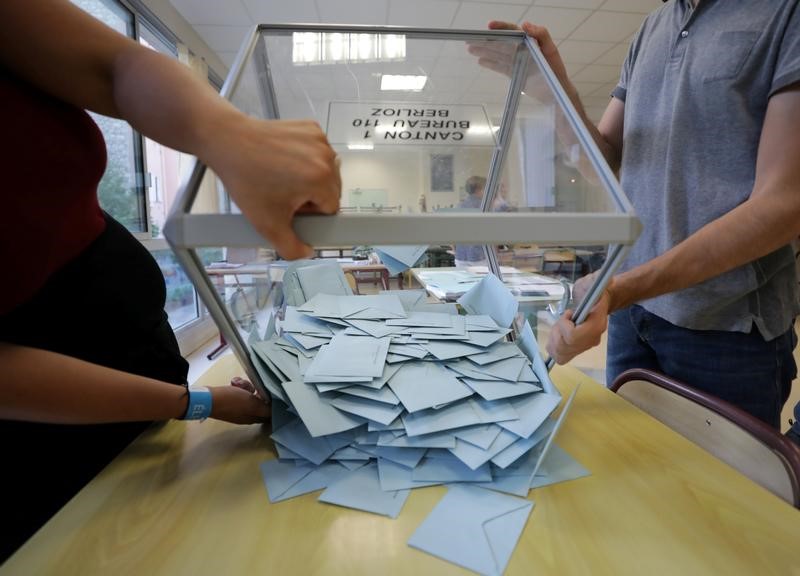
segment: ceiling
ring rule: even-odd
[[[571,77],[591,118],[597,121],[605,108],[611,91],[616,84],[629,44],[647,13],[661,5],[661,0],[506,0],[500,1],[432,0],[170,0],[172,4],[227,66],[231,64],[245,34],[252,25],[264,23],[311,23],[388,25],[483,30],[490,19],[518,22],[529,21],[546,26],[556,41]]]

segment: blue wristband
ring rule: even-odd
[[[209,389],[205,387],[188,388],[189,399],[186,412],[183,417],[184,420],[204,420],[210,416],[212,408],[212,395]]]

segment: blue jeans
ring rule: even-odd
[[[780,412],[789,395],[791,384],[797,373],[793,352],[797,339],[793,328],[767,343],[755,327],[748,333],[692,330],[676,326],[635,305],[611,315],[609,323],[607,363],[607,381],[609,386],[619,374],[630,368],[643,368],[657,371],[732,403],[776,428],[780,429]]]

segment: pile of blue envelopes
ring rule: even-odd
[[[317,294],[301,305],[286,307],[277,331],[272,324],[262,340],[253,334],[249,343],[254,363],[273,398],[273,436],[279,457],[261,465],[270,501],[276,502],[325,488],[318,500],[396,518],[412,488],[456,483],[408,543],[413,546],[482,573],[502,573],[534,503],[497,492],[526,496],[531,487],[589,474],[565,453],[549,447],[574,398],[570,396],[557,419],[550,417],[562,399],[551,382],[530,326],[524,320],[513,343],[506,340],[517,312],[518,303],[498,279],[490,274],[458,301],[469,314],[459,315],[455,304],[428,304],[422,291],[396,291],[366,296]],[[482,559],[477,544],[468,553],[452,538],[442,540],[439,523],[453,522],[449,509],[476,516],[478,538],[495,533]]]

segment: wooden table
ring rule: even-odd
[[[270,505],[257,465],[274,454],[260,426],[241,427],[215,422],[171,422],[148,430],[0,568],[0,575],[237,575],[468,574],[465,570],[406,546],[407,539],[446,491],[442,486],[414,490],[397,520],[319,503],[317,493]],[[557,442],[593,472],[590,477],[538,489],[529,494],[536,504],[506,572],[510,575],[578,574],[800,575],[800,512],[572,368],[557,367],[552,375],[564,394],[581,381],[582,387]],[[237,371],[233,357],[226,356],[204,376],[205,384],[226,382]]]
[[[390,273],[387,267],[383,264],[362,264],[354,263],[352,264],[340,263],[342,269],[345,273],[349,272],[353,274],[357,284],[366,283],[375,283],[379,282],[384,290],[389,290],[390,286],[389,282],[390,278]],[[401,273],[397,275],[399,289],[403,289],[403,278]]]

